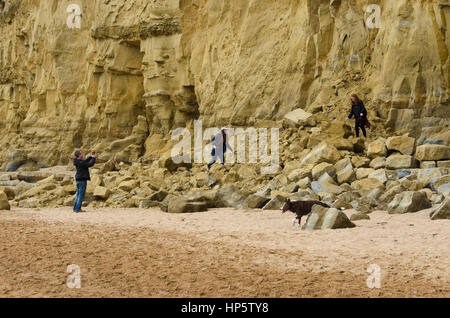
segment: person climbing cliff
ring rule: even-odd
[[[96,160],[96,156],[93,151],[90,156],[84,161],[84,155],[79,149],[75,153],[75,157],[73,163],[76,168],[76,175],[75,175],[77,191],[73,209],[74,213],[83,212],[81,208],[84,197],[86,192],[87,182],[90,178],[89,168],[94,166]]]
[[[228,135],[228,129],[224,127],[225,128],[222,128],[220,132],[213,137],[211,141],[212,146],[212,150],[211,155],[212,155],[212,159],[210,163],[208,163],[207,167],[208,171],[212,165],[216,162],[218,155],[222,162],[223,166],[225,162],[225,154],[227,150],[233,151],[233,150],[229,144],[227,139]]]
[[[356,94],[352,94],[351,97],[351,108],[350,113],[346,119],[346,120],[351,119],[354,115],[355,119],[355,132],[357,139],[359,136],[359,129],[361,129],[365,138],[366,136],[367,138],[366,129],[364,129],[370,125],[367,119],[367,111],[363,103]]]

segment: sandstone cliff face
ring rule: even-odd
[[[1,0],[0,5],[0,148],[0,163],[5,166],[8,154],[16,150],[23,150],[30,161],[47,165],[66,164],[75,148],[94,149],[105,159],[136,161],[140,158],[152,158],[166,149],[169,132],[176,127],[190,127],[193,119],[202,119],[205,126],[237,125],[246,126],[257,124],[258,120],[280,120],[288,112],[298,108],[308,110],[323,109],[316,116],[317,121],[344,120],[348,107],[349,94],[356,91],[366,103],[372,119],[377,125],[376,134],[408,132],[421,140],[437,137],[449,142],[450,4],[449,0],[238,0],[69,0]],[[368,28],[366,21],[372,13],[365,10],[370,3],[380,7],[380,28]],[[70,4],[77,4],[81,10],[79,17],[67,11]],[[80,21],[80,28],[68,28],[68,17],[71,24]]]

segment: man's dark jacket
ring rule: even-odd
[[[95,162],[95,158],[94,158],[90,156],[86,160],[82,160],[77,158],[74,158],[73,163],[76,167],[76,173],[75,177],[76,181],[85,181],[90,180],[89,167],[90,167],[94,166]]]
[[[354,105],[352,105],[352,108],[350,113],[348,117],[350,120],[354,115],[356,121],[361,121],[364,117],[364,119],[367,118],[367,111],[362,101],[359,101],[358,104]],[[362,112],[363,116],[361,117],[360,113],[361,114]]]

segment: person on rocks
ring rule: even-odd
[[[350,113],[346,119],[346,120],[351,119],[354,115],[355,119],[355,132],[357,139],[359,136],[359,129],[361,129],[363,133],[364,137],[367,137],[365,126],[370,127],[367,118],[367,111],[363,103],[356,94],[352,94],[351,97],[351,109]]]
[[[233,151],[227,140],[228,134],[228,129],[224,127],[222,127],[220,132],[213,137],[211,141],[212,146],[212,150],[211,155],[212,155],[212,159],[210,163],[208,163],[207,167],[208,171],[212,165],[216,162],[218,155],[221,160],[223,166],[225,162],[225,157],[224,157],[227,150]]]
[[[81,209],[84,198],[86,191],[87,186],[87,182],[90,178],[89,168],[95,165],[96,157],[95,152],[92,152],[90,156],[84,161],[84,155],[79,149],[75,153],[75,157],[73,163],[76,168],[76,174],[75,176],[77,189],[76,196],[74,203],[73,211],[76,213],[81,212],[85,212]]]

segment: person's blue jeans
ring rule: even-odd
[[[213,148],[211,153],[212,157],[212,159],[210,163],[208,165],[208,169],[215,163],[217,159],[217,155],[216,150],[217,149]],[[223,165],[224,163],[224,152],[222,151],[223,152],[219,153],[220,158],[222,162]]]
[[[76,182],[77,190],[76,197],[74,203],[74,212],[80,212],[82,207],[82,203],[84,199],[85,193],[86,193],[87,181],[78,181]]]

